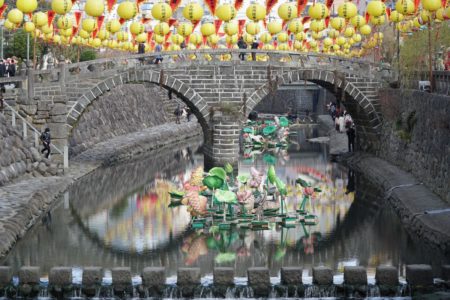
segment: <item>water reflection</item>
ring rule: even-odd
[[[185,207],[169,208],[168,190],[181,187],[193,170],[204,162],[197,142],[177,148],[171,147],[149,157],[96,171],[75,184],[52,212],[44,221],[33,228],[2,263],[17,268],[23,265],[40,265],[44,273],[54,266],[61,265],[77,266],[98,265],[108,268],[116,266],[130,266],[135,273],[139,273],[146,266],[166,266],[168,275],[174,275],[179,266],[196,266],[201,268],[203,274],[211,273],[214,266],[230,266],[235,268],[237,276],[245,276],[247,268],[253,266],[268,266],[273,276],[277,275],[280,267],[298,265],[306,269],[319,264],[329,265],[339,272],[346,265],[363,265],[372,269],[380,264],[389,263],[400,267],[410,263],[430,263],[437,265],[449,260],[438,252],[434,252],[417,242],[410,239],[389,207],[379,198],[377,190],[361,177],[340,165],[328,161],[326,146],[306,143],[305,139],[315,135],[312,129],[300,130],[288,150],[276,150],[270,153],[253,153],[240,161],[239,171],[248,173],[251,166],[264,171],[267,167],[267,154],[275,158],[276,172],[288,185],[289,195],[287,201],[289,211],[297,208],[301,193],[295,186],[295,179],[300,176],[316,184],[323,192],[313,200],[314,213],[320,218],[316,226],[299,226],[290,229],[273,226],[268,231],[255,231],[240,229],[220,231],[215,228],[197,231],[192,230],[189,224],[190,219]]]

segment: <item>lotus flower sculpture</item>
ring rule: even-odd
[[[296,183],[300,185],[303,189],[303,199],[298,211],[303,214],[307,214],[306,207],[306,205],[309,201],[310,206],[310,210],[312,208],[311,199],[315,193],[320,193],[322,189],[318,188],[312,187],[310,183],[300,178],[296,179]]]

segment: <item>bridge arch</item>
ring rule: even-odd
[[[210,140],[210,128],[209,121],[210,107],[200,94],[199,94],[187,84],[169,75],[164,74],[163,70],[157,70],[151,69],[143,70],[131,69],[124,72],[108,78],[98,83],[78,98],[69,110],[67,117],[67,125],[69,126],[68,137],[72,134],[72,130],[75,128],[81,117],[88,107],[97,100],[100,96],[109,92],[114,88],[124,84],[139,83],[145,82],[157,84],[165,89],[174,93],[188,106],[196,117],[202,128],[204,136],[205,142]]]
[[[345,92],[345,99],[341,101],[352,116],[354,120],[358,136],[360,146],[367,149],[372,148],[373,149],[377,147],[379,129],[382,123],[381,114],[377,110],[377,104],[370,100],[362,89],[373,84],[379,84],[367,78],[359,77],[354,77],[348,74],[325,70],[315,69],[295,69],[283,73],[273,80],[276,81],[278,87],[281,84],[287,85],[294,82],[305,81],[309,81],[317,84],[325,88],[335,95],[337,90]],[[246,107],[246,112],[251,112],[262,99],[270,93],[273,88],[271,82],[267,82],[256,88],[247,100]]]

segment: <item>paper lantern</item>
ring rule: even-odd
[[[300,32],[295,35],[295,40],[299,41],[303,41],[305,38],[306,37],[304,32]]]
[[[87,32],[91,33],[95,29],[97,24],[96,25],[96,20],[91,18],[87,18],[82,21],[82,29],[86,31]]]
[[[196,33],[192,33],[189,37],[189,43],[196,45],[200,44],[202,41],[202,36],[200,34]]]
[[[438,9],[435,14],[437,20],[442,21],[446,20],[445,19],[445,12],[444,7],[443,9],[442,7]]]
[[[227,35],[226,38],[226,43],[229,44],[236,44],[238,40],[238,35],[236,34],[234,35]]]
[[[130,32],[135,35],[138,35],[144,32],[145,29],[143,24],[140,22],[132,22],[130,26]]]
[[[0,6],[1,8],[4,4],[4,0],[0,0]]]
[[[55,13],[60,15],[64,15],[69,12],[72,8],[72,1],[70,0],[52,0],[52,4],[51,5],[52,9]]]
[[[419,18],[421,22],[422,25],[431,21],[432,17],[430,12],[425,10],[422,10],[420,13],[420,18]]]
[[[7,20],[12,23],[16,25],[21,23],[23,20],[23,14],[20,10],[16,9],[13,9],[9,11],[7,15]]]
[[[279,34],[278,32],[277,39],[278,41],[282,43],[287,42],[287,41],[289,37],[287,33],[285,32],[280,32]]]
[[[153,34],[153,39],[157,44],[161,44],[163,43],[165,39],[164,36],[156,34],[154,36]]]
[[[217,34],[213,33],[214,34],[209,35],[207,39],[208,43],[212,45],[216,45],[219,41],[219,38]]]
[[[345,25],[345,19],[341,17],[335,17],[331,19],[330,22],[331,27],[335,29],[336,30],[340,31]]]
[[[262,5],[255,3],[248,5],[246,12],[246,16],[249,17],[247,18],[253,21],[258,21],[263,20],[266,16],[266,8]]]
[[[124,20],[129,20],[134,18],[137,14],[137,4],[134,2],[129,1],[125,1],[121,3],[120,3],[117,9],[117,12],[120,18]],[[152,13],[153,15],[153,11],[152,9]]]
[[[198,21],[202,19],[204,12],[202,6],[197,3],[193,2],[191,2],[184,7],[183,11],[183,15],[187,20],[194,21]]]
[[[328,16],[328,9],[324,4],[320,3],[316,3],[312,5],[311,5],[309,9],[308,14],[312,19],[323,19]]]
[[[294,41],[293,46],[295,50],[301,50],[302,48],[302,43],[299,41]]]
[[[384,34],[381,32],[377,32],[372,36],[377,40],[382,40],[384,38]]]
[[[268,32],[263,33],[260,37],[260,41],[263,43],[270,43],[272,41],[272,37],[270,33]]]
[[[33,14],[32,19],[32,20],[36,27],[40,27],[48,23],[48,19],[46,14],[42,12],[37,12]]]
[[[49,27],[48,24],[45,24],[45,25],[41,27],[41,29],[44,34],[53,33],[53,27],[52,23]]]
[[[357,15],[357,9],[356,5],[351,2],[346,2],[338,6],[338,14],[339,16],[344,18],[349,19]]]
[[[69,37],[72,36],[73,30],[72,28],[68,28],[66,29],[61,29],[60,31],[60,35],[65,37]]]
[[[151,11],[153,18],[154,18],[160,21],[167,21],[171,18],[172,14],[172,10],[170,6],[166,3],[160,2],[154,4]]]
[[[135,42],[142,43],[146,42],[147,38],[147,34],[144,32],[139,34],[138,34],[135,39],[137,41]]]
[[[265,50],[273,50],[274,48],[275,47],[271,44],[268,44],[264,45],[262,49]]]
[[[59,35],[54,35],[53,37],[53,41],[55,44],[59,44],[61,41],[61,39]]]
[[[355,33],[355,29],[352,27],[347,27],[344,32],[344,36],[349,38],[353,36]]]
[[[322,39],[323,36],[321,32],[312,32],[311,35],[312,38],[316,40]]]
[[[322,20],[314,19],[316,20],[312,20],[310,24],[310,30],[313,31],[317,32],[322,30],[325,29],[325,23],[323,19]]]
[[[374,25],[381,25],[385,23],[385,16],[383,15],[379,16],[370,16],[370,22]]]
[[[247,33],[246,32],[243,36],[243,39],[245,43],[250,44],[254,42],[255,38],[251,35]]]
[[[104,1],[102,0],[86,0],[85,7],[84,5],[84,10],[86,13],[88,15],[92,17],[98,17],[104,14]]]
[[[350,19],[351,23],[355,28],[359,28],[367,23],[364,17],[360,15],[356,15]]]
[[[165,36],[170,30],[170,29],[169,25],[165,22],[159,22],[154,28],[154,33],[158,35]]]
[[[221,4],[223,5],[219,5],[216,10],[216,16],[221,20],[225,22],[227,22],[236,17],[236,11],[234,7],[230,4]]]
[[[59,29],[65,29],[72,28],[72,21],[70,17],[64,16],[60,16],[57,21],[57,25]]]
[[[128,33],[124,31],[121,31],[117,33],[117,40],[120,41],[128,41],[129,37]]]
[[[78,33],[79,36],[85,39],[90,37],[91,35],[90,33],[82,29],[82,31],[81,29]]]
[[[37,9],[38,4],[36,0],[17,0],[16,5],[17,9],[19,9],[22,13],[29,14],[33,12]],[[0,5],[0,6],[1,7],[4,4]]]
[[[339,31],[338,31],[334,29],[330,29],[328,32],[328,36],[331,38],[335,38],[339,35]]]
[[[171,39],[172,43],[179,45],[180,44],[184,41],[184,37],[179,34],[172,34]]]
[[[383,2],[378,0],[373,0],[369,2],[367,6],[367,13],[371,16],[377,17],[385,14],[386,8]]]
[[[346,39],[344,37],[340,36],[336,39],[336,43],[340,46],[342,46],[346,43]]]
[[[309,43],[311,48],[316,48],[318,45],[317,41],[313,40],[312,39]]]
[[[289,31],[295,34],[299,32],[303,31],[303,25],[301,20],[297,18],[290,21],[288,27]]]
[[[445,18],[450,18],[450,6],[448,6],[445,10],[444,15],[447,17]]]
[[[274,35],[282,31],[282,22],[279,20],[275,20],[273,21],[272,21],[267,24],[267,28],[270,34]]]
[[[355,42],[356,43],[357,43],[361,42],[362,38],[360,34],[356,34],[352,37]]]
[[[192,32],[193,31],[193,27],[192,27],[191,23],[182,22],[184,23],[180,23],[177,28],[177,33],[184,37],[185,37],[189,36]]]
[[[119,21],[115,19],[108,21],[106,25],[106,30],[111,33],[113,34],[119,31],[121,27],[121,25]]]
[[[286,43],[282,43],[278,45],[277,50],[284,51],[288,51],[289,49],[289,45]]]
[[[371,31],[371,29],[370,25],[366,25],[368,24],[361,26],[359,30],[360,30],[361,34],[366,35],[364,36],[370,35]]]
[[[258,23],[252,22],[248,22],[246,25],[246,32],[250,34],[251,35],[256,35],[260,32],[260,28]]]
[[[441,6],[441,1],[439,0],[422,0],[422,7],[426,10],[432,12],[434,12],[438,10]]]
[[[404,17],[402,13],[400,13],[397,11],[392,11],[390,17],[389,16],[390,21],[397,23],[403,20]]]
[[[34,31],[35,30],[35,26],[33,22],[27,22],[24,24],[24,28],[25,32],[30,33]]]
[[[395,5],[396,11],[404,15],[407,15],[414,14],[415,10],[414,2],[410,0],[398,0]]]
[[[297,7],[296,3],[290,2],[285,2],[278,7],[278,14],[281,19],[287,21],[291,20],[297,17]]]
[[[94,38],[90,44],[94,47],[96,48],[100,47],[102,43],[100,39],[98,38]]]
[[[209,36],[215,33],[215,28],[214,24],[210,23],[204,23],[203,25],[202,23],[200,30],[203,36]]]
[[[333,44],[333,40],[330,38],[328,37],[323,40],[323,45],[327,47],[331,47]]]
[[[237,22],[233,21],[231,21],[224,24],[224,32],[228,35],[236,35],[234,34],[238,33],[238,26]]]

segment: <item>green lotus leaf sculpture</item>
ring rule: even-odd
[[[170,198],[179,199],[183,198],[184,194],[185,196],[185,192],[179,191],[171,191],[170,190],[169,195],[172,197]]]
[[[210,175],[206,177],[202,181],[205,186],[206,186],[211,190],[218,189],[222,187],[224,182],[225,181],[215,175]]]
[[[226,179],[227,175],[226,175],[227,173],[224,168],[220,167],[215,167],[211,169],[210,169],[208,173],[212,176],[216,176],[223,180],[224,182]]]
[[[219,264],[230,262],[231,262],[235,261],[236,257],[236,254],[232,252],[225,252],[227,253],[222,253],[218,254],[215,258],[215,262]]]
[[[243,184],[247,184],[248,181],[250,177],[248,174],[241,174],[243,175],[238,175],[237,177],[238,181],[242,183]]]
[[[263,135],[267,136],[273,134],[276,130],[276,126],[270,125],[271,126],[266,126],[263,130]]]
[[[230,163],[226,163],[224,166],[224,170],[225,170],[227,174],[231,174],[233,172],[233,168],[231,164]]]
[[[287,191],[285,183],[280,179],[278,178],[279,177],[275,178],[275,184],[277,188],[281,195],[285,196],[287,195]]]
[[[237,197],[235,193],[230,191],[220,190],[216,190],[214,195],[217,201],[222,203],[231,204],[238,204]]]
[[[288,119],[285,117],[281,117],[279,118],[280,126],[283,127],[288,127],[289,123]]]
[[[275,179],[277,178],[275,171],[275,169],[273,165],[271,165],[268,170],[267,175],[269,182],[273,184],[275,183]]]

